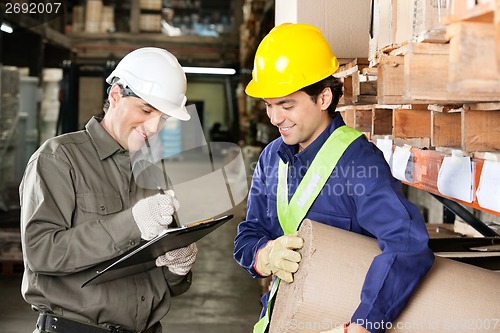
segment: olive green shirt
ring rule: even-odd
[[[172,295],[180,294],[190,287],[190,275],[184,277],[173,274],[166,267],[154,269],[128,277],[82,288],[82,284],[95,274],[93,266],[121,254],[140,243],[140,232],[132,216],[131,208],[139,199],[152,194],[136,185],[132,173],[129,152],[125,150],[106,132],[97,119],[93,118],[88,123],[85,130],[67,134],[47,140],[33,155],[29,161],[20,187],[22,244],[25,267],[22,285],[23,298],[38,311],[47,311],[73,319],[101,324],[116,324],[133,331],[143,331],[157,324],[168,313]]]

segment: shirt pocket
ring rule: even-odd
[[[115,213],[120,212],[123,208],[122,200],[120,196],[116,194],[104,193],[81,193],[77,195],[77,205],[80,210],[87,213],[91,213],[101,215],[106,215]]]
[[[346,230],[351,230],[351,226],[352,222],[351,218],[349,217],[327,212],[321,212],[312,210],[307,214],[307,218],[311,220],[332,226]]]

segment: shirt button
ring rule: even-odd
[[[143,301],[145,301],[145,297],[143,296],[141,296],[141,301],[145,302]]]
[[[101,205],[100,208],[101,211],[105,211],[106,207],[103,205]]]
[[[133,246],[134,245],[136,244],[134,240],[130,240],[129,244]]]

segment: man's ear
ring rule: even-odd
[[[324,89],[319,96],[319,101],[321,104],[321,109],[323,110],[327,110],[330,105],[331,104],[333,99],[333,95],[332,91],[330,87],[329,87],[324,88]]]
[[[122,97],[121,94],[121,90],[119,85],[117,84],[113,84],[110,88],[108,95],[108,99],[110,104],[110,107],[112,107],[116,105]]]

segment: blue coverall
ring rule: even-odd
[[[363,284],[360,304],[350,319],[355,323],[371,323],[371,327],[382,327],[378,323],[392,322],[402,311],[418,284],[433,264],[434,255],[428,246],[428,234],[422,216],[416,207],[404,197],[401,191],[401,182],[393,177],[381,151],[362,135],[350,145],[342,156],[333,172],[307,214],[306,218],[360,234],[376,238],[382,253],[374,258]],[[248,198],[246,220],[240,223],[235,241],[234,259],[254,277],[261,277],[254,268],[256,252],[269,241],[284,235],[278,220],[276,203],[279,159],[289,164],[288,182],[290,199],[321,146],[336,128],[345,124],[339,113],[333,120],[321,135],[300,153],[296,153],[297,147],[285,144],[281,138],[272,141],[261,153],[253,175],[251,188]],[[262,297],[263,309],[261,316],[265,313],[269,292]],[[383,329],[371,329],[372,332],[383,332]],[[336,277],[332,277],[333,284]]]

